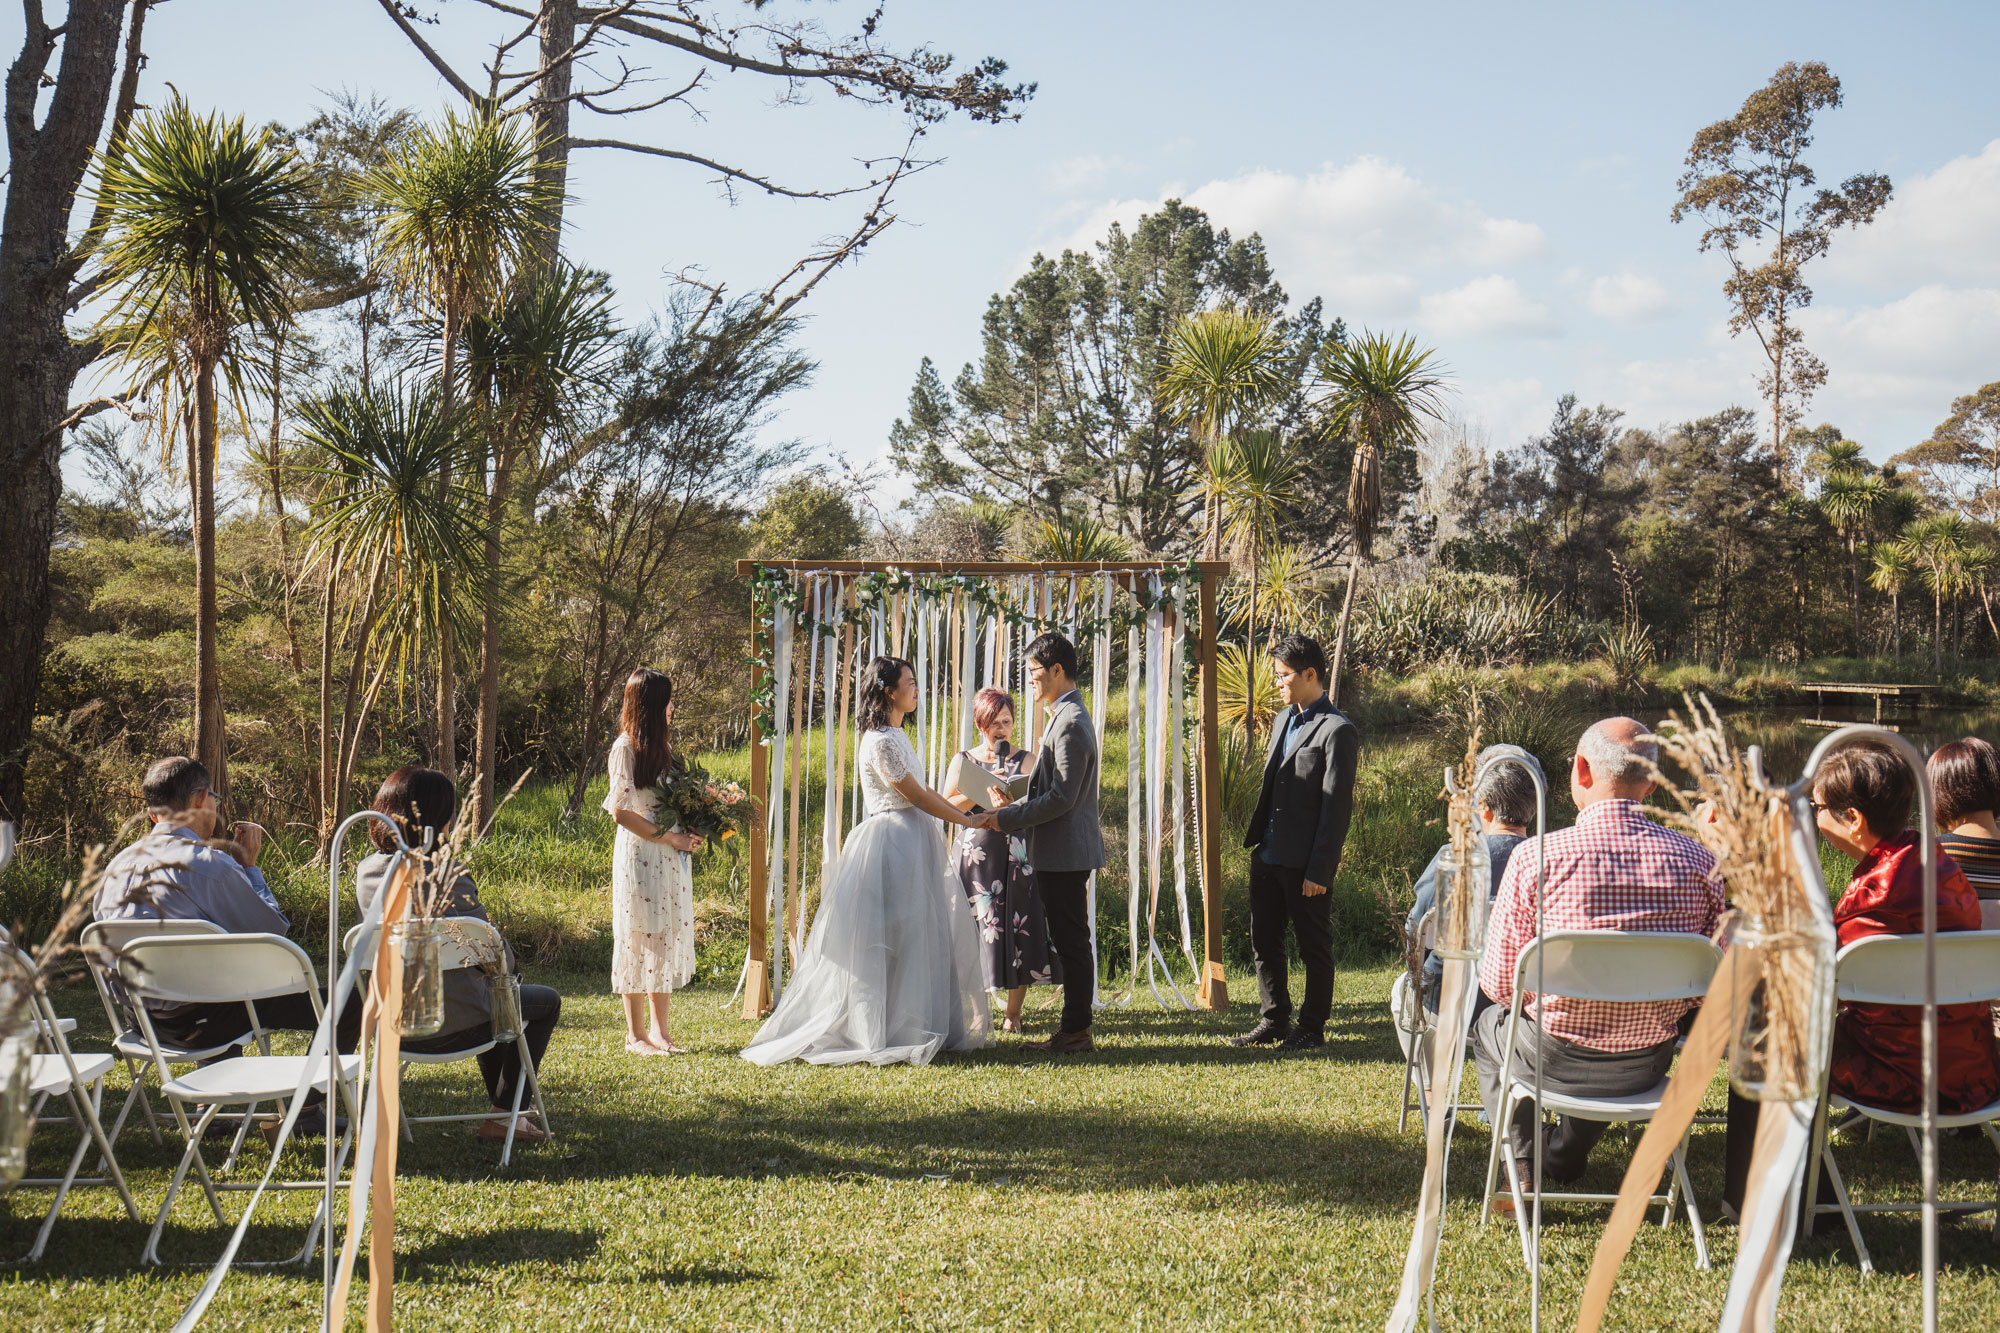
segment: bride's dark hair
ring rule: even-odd
[[[620,728],[631,742],[634,752],[634,782],[641,789],[650,787],[673,762],[670,733],[666,710],[673,697],[673,682],[665,673],[642,667],[630,673],[624,692]]]
[[[915,671],[907,660],[889,656],[878,656],[866,667],[857,715],[858,726],[863,733],[891,726],[889,697],[899,686],[904,670]]]

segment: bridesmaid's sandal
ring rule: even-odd
[[[655,1048],[655,1053],[665,1055],[677,1055],[689,1053],[689,1048],[677,1044],[668,1036],[662,1034],[651,1038]]]
[[[666,1053],[646,1038],[628,1038],[624,1041],[624,1048],[627,1053],[638,1055],[657,1055]]]

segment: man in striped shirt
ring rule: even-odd
[[[1511,857],[1494,903],[1480,973],[1481,988],[1496,1002],[1473,1025],[1474,1056],[1489,1120],[1497,1116],[1502,1090],[1500,1078],[1518,960],[1534,934],[1537,865],[1545,859],[1544,931],[1609,930],[1712,934],[1723,904],[1713,856],[1695,840],[1662,827],[1644,814],[1639,803],[1653,790],[1649,765],[1657,761],[1657,740],[1635,719],[1618,717],[1597,722],[1583,734],[1571,766],[1571,793],[1579,813],[1574,827],[1521,843]],[[1540,1063],[1543,1087],[1575,1096],[1617,1096],[1644,1092],[1659,1082],[1672,1063],[1679,1021],[1693,1002],[1607,1003],[1528,995],[1515,1047],[1515,1072],[1526,1083]],[[1605,1124],[1562,1118],[1544,1140],[1544,1169],[1549,1182],[1566,1183],[1580,1177]],[[1529,1179],[1535,1105],[1526,1099],[1518,1103],[1508,1132],[1523,1181]]]

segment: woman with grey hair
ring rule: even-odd
[[[1473,805],[1492,866],[1491,892],[1497,891],[1514,848],[1524,840],[1536,814],[1536,788],[1524,765],[1541,775],[1541,766],[1534,756],[1518,745],[1498,744],[1484,748],[1477,756],[1475,768],[1480,774],[1473,793]],[[1413,937],[1435,905],[1439,869],[1449,849],[1448,841],[1433,857],[1415,884],[1415,899],[1405,927]],[[1428,952],[1423,963],[1423,1000],[1426,1010],[1435,1011],[1441,986],[1442,958]],[[1475,1002],[1474,1014],[1493,1002],[1481,993]],[[1399,1035],[1406,1043],[1409,1037],[1398,1024]],[[1519,762],[1493,763],[1502,758]],[[1401,996],[1392,996],[1392,1009]]]

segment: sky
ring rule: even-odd
[[[1896,196],[1871,227],[1841,234],[1809,276],[1818,297],[1800,323],[1830,373],[1806,420],[1835,422],[1879,461],[1926,438],[1956,397],[2000,377],[2000,106],[1990,56],[2000,44],[2000,4],[1684,1],[1671,5],[1434,2],[1423,6],[1242,0],[888,0],[880,34],[887,44],[1006,59],[1011,77],[1039,85],[1016,124],[938,126],[927,151],[946,160],[898,191],[896,225],[807,299],[801,348],[819,364],[812,386],[789,397],[771,432],[862,467],[880,458],[923,356],[948,378],[977,353],[986,298],[1013,282],[1035,253],[1086,247],[1168,197],[1192,201],[1234,234],[1261,233],[1278,278],[1296,304],[1317,295],[1352,327],[1417,334],[1452,368],[1456,411],[1495,448],[1511,447],[1543,426],[1562,392],[1625,410],[1632,425],[1657,425],[1756,401],[1757,347],[1727,334],[1721,257],[1698,253],[1698,227],[1669,221],[1686,147],[1699,127],[1729,115],[1786,60],[1825,60],[1843,83],[1845,106],[1821,114],[1810,160],[1826,185],[1863,170],[1888,174]],[[456,99],[372,0],[173,0],[150,17],[143,101],[161,101],[170,82],[196,105],[297,124],[342,87],[435,115]],[[593,149],[575,161],[566,245],[573,257],[611,272],[626,320],[641,321],[667,301],[674,273],[691,270],[744,294],[762,289],[816,240],[852,227],[859,201],[726,200],[702,167]],[[906,129],[897,111],[827,98],[780,105],[770,79],[734,73],[699,94],[700,117],[672,107],[600,132],[688,149],[798,186],[852,182],[860,159],[895,152]],[[477,0],[418,0],[431,38],[469,64],[500,27]],[[765,14],[808,13],[836,30],[860,21],[862,4],[777,0]],[[18,46],[18,10],[0,16],[0,41]]]

